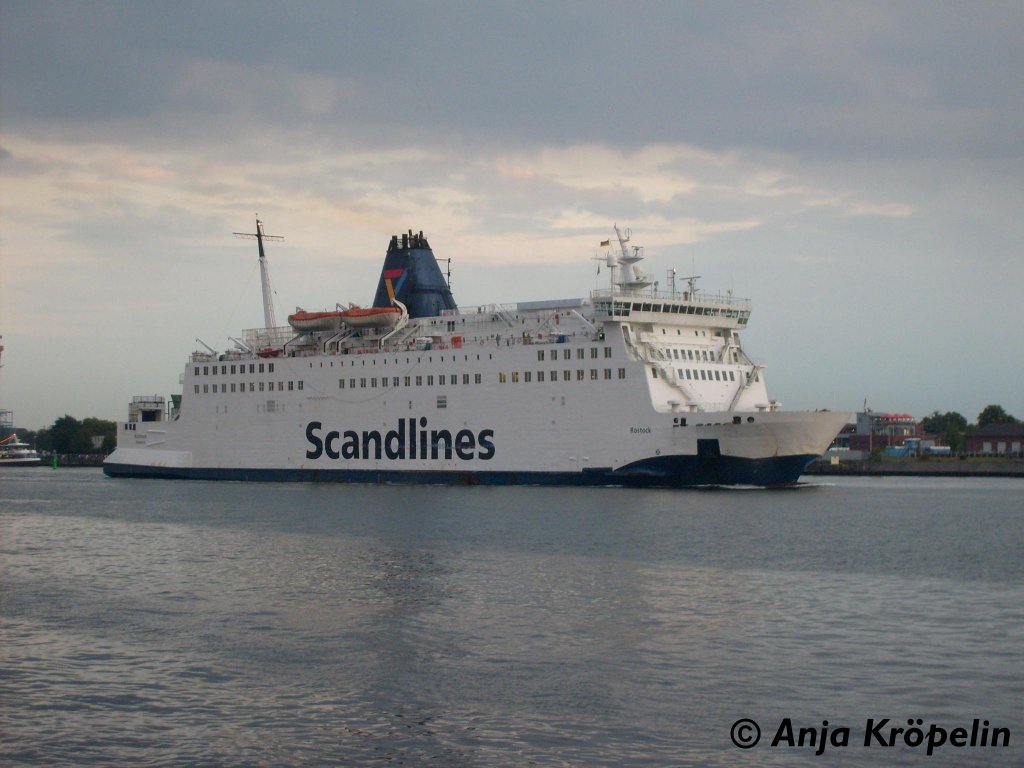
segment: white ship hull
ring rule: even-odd
[[[739,347],[738,330],[746,325],[747,306],[730,298],[687,296],[661,300],[611,293],[582,300],[454,310],[414,319],[393,339],[386,329],[347,339],[324,338],[300,348],[284,344],[282,357],[264,360],[239,352],[211,355],[196,353],[186,367],[180,409],[162,412],[156,406],[120,425],[117,450],[104,463],[107,475],[209,479],[379,482],[684,486],[734,484],[771,486],[795,483],[808,462],[824,453],[849,414],[828,412],[785,412],[767,398],[761,367],[750,362]]]

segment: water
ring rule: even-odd
[[[601,765],[1021,765],[1024,734],[1024,482],[992,479],[850,479],[792,491],[673,491],[293,485],[111,480],[92,469],[6,471],[0,481],[0,761],[10,765],[437,765],[444,766]],[[910,717],[951,730],[980,718],[1011,731],[1009,748],[954,748],[862,747],[866,719],[886,717],[903,726]],[[816,749],[768,745],[784,717],[798,727],[849,726],[850,746]],[[762,741],[748,752],[733,746],[729,728],[742,716],[761,723]]]

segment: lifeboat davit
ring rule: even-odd
[[[301,309],[288,316],[289,325],[295,330],[301,332],[325,331],[338,330],[341,326],[344,313],[336,310],[316,312],[308,312]]]
[[[356,328],[386,328],[395,326],[401,317],[403,311],[397,307],[373,307],[367,308],[353,307],[340,313],[342,321],[348,326]]]

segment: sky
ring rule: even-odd
[[[644,269],[666,289],[669,269],[700,275],[699,287],[751,299],[754,311],[742,345],[766,370],[769,393],[788,409],[875,409],[921,415],[955,409],[971,420],[991,402],[1024,419],[1024,87],[1024,5],[1019,2],[252,2],[0,0],[0,342],[0,403],[25,428],[45,427],[64,414],[124,420],[132,395],[180,392],[179,377],[198,340],[224,350],[242,330],[263,324],[255,244],[231,234],[254,231],[257,213],[269,234],[285,237],[267,245],[279,324],[297,305],[310,309],[371,302],[390,235],[422,229],[439,258],[451,258],[453,294],[461,306],[581,296],[606,285],[593,260],[615,224],[632,229],[632,243],[645,246]]]

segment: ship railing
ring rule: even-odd
[[[242,331],[242,338],[245,344],[251,348],[257,350],[269,348],[281,348],[299,334],[289,326],[278,326],[280,327],[247,329]]]
[[[742,309],[750,309],[751,303],[749,299],[736,297],[726,292],[713,292],[701,290],[693,291],[659,291],[651,290],[630,292],[626,291],[612,291],[604,289],[591,291],[591,297],[593,301],[610,300],[646,303],[650,303],[655,301],[682,304],[722,305]]]

